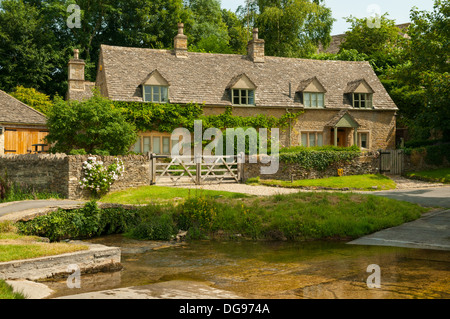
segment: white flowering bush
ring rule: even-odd
[[[124,165],[122,161],[116,158],[114,163],[111,164],[107,167],[104,166],[102,161],[97,161],[96,157],[88,157],[87,161],[83,162],[84,177],[81,179],[80,184],[81,188],[90,190],[93,194],[98,195],[108,192],[112,184],[123,174],[124,170]]]

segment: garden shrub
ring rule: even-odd
[[[111,164],[107,167],[104,167],[102,161],[97,161],[96,157],[89,157],[83,164],[84,176],[79,183],[82,189],[88,189],[94,195],[100,195],[108,192],[111,186],[118,178],[124,171],[124,165],[122,161],[116,158],[115,162]]]
[[[138,219],[135,211],[121,208],[115,208],[99,209],[95,200],[85,204],[83,208],[76,210],[66,210],[60,209],[47,215],[37,217],[30,221],[23,222],[23,221],[17,223],[18,231],[25,235],[34,235],[49,238],[50,241],[57,241],[65,239],[79,239],[115,233],[121,233],[127,230],[128,228],[137,224]]]
[[[307,148],[307,147],[298,146],[298,147],[285,148],[280,151],[279,158],[280,162],[294,164],[298,164],[306,169],[311,169],[324,170],[334,163],[343,162],[348,162],[361,155],[360,149],[356,146],[343,148],[341,147],[328,146]]]

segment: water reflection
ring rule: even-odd
[[[278,242],[223,242],[197,241],[155,250],[161,243],[131,241],[116,235],[92,240],[97,243],[122,247],[122,261],[124,268],[121,272],[110,274],[83,276],[85,285],[81,292],[149,284],[173,280],[191,280],[211,283],[213,287],[232,292],[244,298],[431,298],[450,298],[450,252],[442,251],[387,247],[347,245],[341,242],[312,242],[300,243]],[[381,270],[381,289],[368,289],[366,281],[370,274],[366,270],[369,264],[378,264]],[[60,289],[59,294],[68,294],[64,289]]]

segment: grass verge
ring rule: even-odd
[[[248,179],[247,184],[256,184],[270,186],[276,186],[290,188],[325,188],[338,189],[347,188],[357,190],[367,190],[371,191],[378,190],[387,190],[396,188],[396,183],[386,176],[379,174],[369,174],[365,175],[356,175],[350,176],[332,177],[320,179],[296,180],[292,181],[272,180]]]
[[[411,172],[404,174],[408,178],[421,180],[431,182],[450,183],[450,168],[440,168],[442,169],[428,170],[416,172]]]
[[[26,236],[19,234],[14,226],[8,222],[3,222],[0,226],[0,262],[5,262],[9,261],[34,258],[48,256],[56,255],[84,250],[88,249],[88,246],[75,244],[61,243],[49,243],[42,240],[42,238],[34,236]]]
[[[115,203],[136,205],[143,204],[147,204],[159,202],[163,202],[173,200],[184,200],[193,197],[213,197],[217,198],[221,197],[230,198],[243,198],[248,196],[246,194],[221,191],[206,190],[183,188],[179,188],[160,186],[144,186],[136,188],[130,188],[122,191],[112,192],[102,197],[99,201],[106,203]]]
[[[14,292],[12,287],[7,284],[4,280],[0,280],[0,300],[3,299],[25,299],[25,297],[24,295],[20,293]]]

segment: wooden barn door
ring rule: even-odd
[[[36,129],[9,128],[5,128],[4,144],[5,144],[4,150],[5,154],[21,154],[34,153],[35,148],[31,145],[45,143],[44,138],[48,133],[47,131]]]

